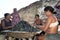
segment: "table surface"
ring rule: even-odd
[[[14,32],[7,32],[7,36],[8,36],[16,38],[31,38],[38,33],[34,32],[20,32],[22,33]]]
[[[38,32],[29,32],[17,31],[12,31],[6,30],[2,32],[6,32],[8,34],[6,35],[12,37],[17,38],[31,38],[38,33],[40,33],[42,31]],[[58,33],[60,36],[60,31]]]

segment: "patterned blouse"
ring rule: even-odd
[[[13,13],[12,16],[13,17],[12,20],[12,24],[15,25],[18,23],[19,23],[20,20],[19,15],[18,13]]]

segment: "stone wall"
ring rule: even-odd
[[[35,2],[26,7],[19,10],[19,12],[20,18],[30,23],[31,25],[34,21],[35,14],[39,14],[40,15],[40,19],[44,20],[45,19],[47,18],[44,13],[44,6],[50,6],[54,7],[57,3],[57,1],[46,2],[40,1],[36,1],[38,2]],[[53,4],[53,5],[52,6],[52,4]]]
[[[39,1],[38,1],[34,3],[22,9],[21,9],[19,14],[21,19],[22,19],[30,23],[30,24],[34,22],[35,13],[36,15],[37,13],[37,8],[41,6],[43,4]],[[35,6],[35,4],[36,4],[36,5]]]

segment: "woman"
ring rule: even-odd
[[[55,14],[54,10],[55,9],[50,6],[47,6],[47,8],[46,6],[44,10],[47,17],[48,17],[46,21],[46,25],[43,27],[39,27],[39,29],[43,30],[40,34],[46,33],[45,40],[58,40],[58,35],[57,37],[58,33],[57,35],[58,31],[58,21],[56,17],[54,16],[53,15],[54,12]]]
[[[14,17],[12,19],[12,23],[14,26],[17,25],[20,21],[19,15],[16,7],[15,9],[14,7],[13,12],[11,16]],[[15,40],[19,40],[17,37]]]
[[[33,25],[36,29],[36,26],[38,26],[42,25],[42,21],[43,20],[39,19],[39,15],[37,13],[35,16],[35,20],[33,24]],[[39,40],[43,40],[43,36],[41,35],[37,36],[36,37],[36,39]],[[33,40],[35,37],[35,35],[34,37]],[[38,39],[38,38],[39,38],[40,39]]]
[[[13,9],[12,18],[13,16],[12,20],[12,24],[15,25],[19,23],[20,21],[19,15],[17,9],[15,8]]]
[[[9,13],[5,13],[4,15],[5,19],[2,20],[1,23],[2,30],[0,31],[5,30],[11,30],[14,26],[11,21],[10,18],[11,20],[10,14]],[[6,39],[8,40],[8,36],[6,36]],[[2,33],[5,35],[6,35],[6,33]]]
[[[33,26],[37,26],[35,25],[39,26],[37,25],[42,25],[42,21],[43,20],[39,19],[39,15],[37,13],[35,16],[35,20],[33,24]]]
[[[2,30],[9,30],[13,28],[14,26],[11,21],[10,18],[11,20],[11,18],[9,13],[5,13],[4,16],[6,18],[1,21]]]

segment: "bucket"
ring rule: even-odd
[[[0,35],[0,40],[5,40],[5,35]]]

